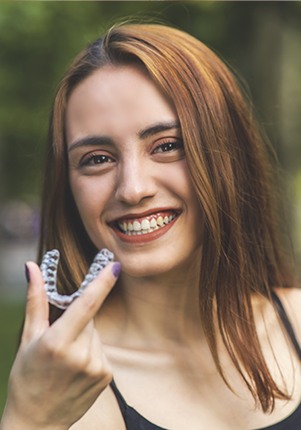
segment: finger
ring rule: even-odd
[[[49,308],[46,294],[44,286],[44,282],[38,265],[33,262],[26,263],[28,279],[28,284],[24,327],[22,337],[22,341],[27,341],[32,338],[41,335],[49,326]]]
[[[91,358],[86,368],[86,372],[95,379],[101,379],[102,381],[103,388],[111,382],[112,378],[112,368],[109,362],[107,357],[104,352],[100,338],[99,333],[94,328],[93,334],[91,338],[90,349],[90,356]]]
[[[103,303],[105,299],[115,284],[120,272],[121,267],[119,261],[108,265],[103,269],[94,281],[90,283],[79,298],[74,301],[65,312],[59,320],[58,320],[52,325],[51,330],[60,333],[61,340],[68,342],[74,341],[79,335],[91,319],[92,320]]]
[[[80,350],[85,351],[90,351],[93,337],[95,329],[94,322],[92,318],[78,335],[76,338],[76,342],[73,343],[73,345]]]
[[[95,328],[93,319],[91,320],[79,335],[75,341],[68,348],[75,362],[75,365],[80,366],[81,369],[85,369],[86,375],[95,380],[102,379],[104,385],[108,384],[111,380],[112,370],[107,358],[103,350],[99,332]]]

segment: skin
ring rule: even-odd
[[[53,326],[49,327],[47,305],[39,268],[33,263],[29,263],[30,278],[23,340],[12,371],[7,406],[0,429],[102,430],[125,430],[124,424],[115,398],[108,384],[113,374],[119,388],[127,401],[149,420],[163,427],[175,430],[213,428],[224,430],[252,429],[270,425],[283,419],[295,409],[301,399],[300,365],[281,330],[276,316],[270,304],[256,296],[253,301],[258,333],[264,354],[277,382],[281,384],[281,374],[275,363],[276,356],[293,399],[288,402],[278,402],[272,416],[254,409],[253,399],[240,379],[220,342],[221,363],[237,395],[228,389],[217,373],[200,324],[198,306],[199,263],[202,250],[202,212],[194,193],[181,144],[181,135],[178,127],[140,134],[154,125],[177,123],[176,111],[142,70],[133,66],[100,69],[78,85],[70,96],[67,112],[67,140],[69,152],[70,182],[74,197],[88,234],[98,248],[107,246],[122,264],[122,272],[114,289],[115,278],[112,274],[112,265],[108,266]],[[177,212],[176,220],[158,236],[151,234],[140,240],[123,238],[111,222],[126,217],[138,218],[140,213],[157,213],[159,208]],[[279,291],[281,297],[301,342],[300,290]],[[98,139],[86,141],[92,136]]]
[[[147,131],[159,124],[172,124],[178,122],[175,111],[145,74],[137,68],[127,66],[115,68],[107,67],[96,72],[77,87],[71,95],[67,111],[67,139],[69,152],[70,182],[74,198],[87,231],[98,249],[106,245],[115,254],[128,278],[155,276],[173,271],[175,280],[185,266],[190,267],[191,253],[194,257],[199,253],[201,241],[201,227],[202,213],[192,186],[184,154],[180,128],[175,126],[169,130],[156,132],[146,135]],[[134,243],[121,240],[111,226],[112,221],[126,217],[133,219],[146,212],[157,214],[159,208],[181,211],[173,227],[165,234],[156,240]],[[99,140],[108,139],[109,143],[89,145],[83,143],[92,136]],[[95,164],[100,161],[100,156],[104,157],[103,163]],[[80,164],[87,160],[87,165]]]
[[[21,344],[10,375],[10,383],[8,399],[1,423],[0,428],[13,430],[18,429],[48,429],[59,430],[69,428],[71,424],[79,419],[93,403],[95,399],[103,390],[111,379],[111,369],[104,356],[100,339],[93,322],[93,318],[116,281],[115,277],[112,271],[113,263],[107,266],[101,273],[99,277],[88,286],[82,296],[73,303],[59,320],[50,327],[48,320],[48,304],[39,267],[33,262],[27,263],[30,276],[30,280],[28,288],[25,321]]]

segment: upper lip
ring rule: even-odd
[[[124,215],[121,215],[117,217],[116,217],[107,223],[111,224],[115,224],[117,222],[128,220],[130,219],[133,220],[149,216],[159,214],[157,213],[170,212],[174,212],[178,215],[181,211],[180,209],[171,207],[167,207],[161,208],[163,207],[159,208],[153,208],[140,213],[128,213]]]

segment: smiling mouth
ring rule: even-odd
[[[114,223],[120,232],[127,236],[131,236],[146,235],[161,229],[165,227],[171,223],[179,214],[178,212],[170,210],[154,214],[139,218],[127,219],[120,219]]]

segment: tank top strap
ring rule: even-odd
[[[271,295],[272,293],[272,298],[277,310],[279,316],[290,339],[294,348],[295,349],[300,360],[301,360],[301,347],[298,341],[294,330],[288,316],[282,303],[278,295],[272,290]]]
[[[141,415],[141,414],[132,407],[127,404],[124,398],[117,387],[117,386],[113,378],[110,386],[116,398],[119,405],[120,410],[124,420],[126,430],[167,430],[152,423]]]
[[[118,389],[114,380],[115,379],[113,379],[110,384],[111,389],[112,389],[114,394],[116,398],[123,417],[125,417],[126,411],[126,410],[128,406],[125,400],[122,395]]]

